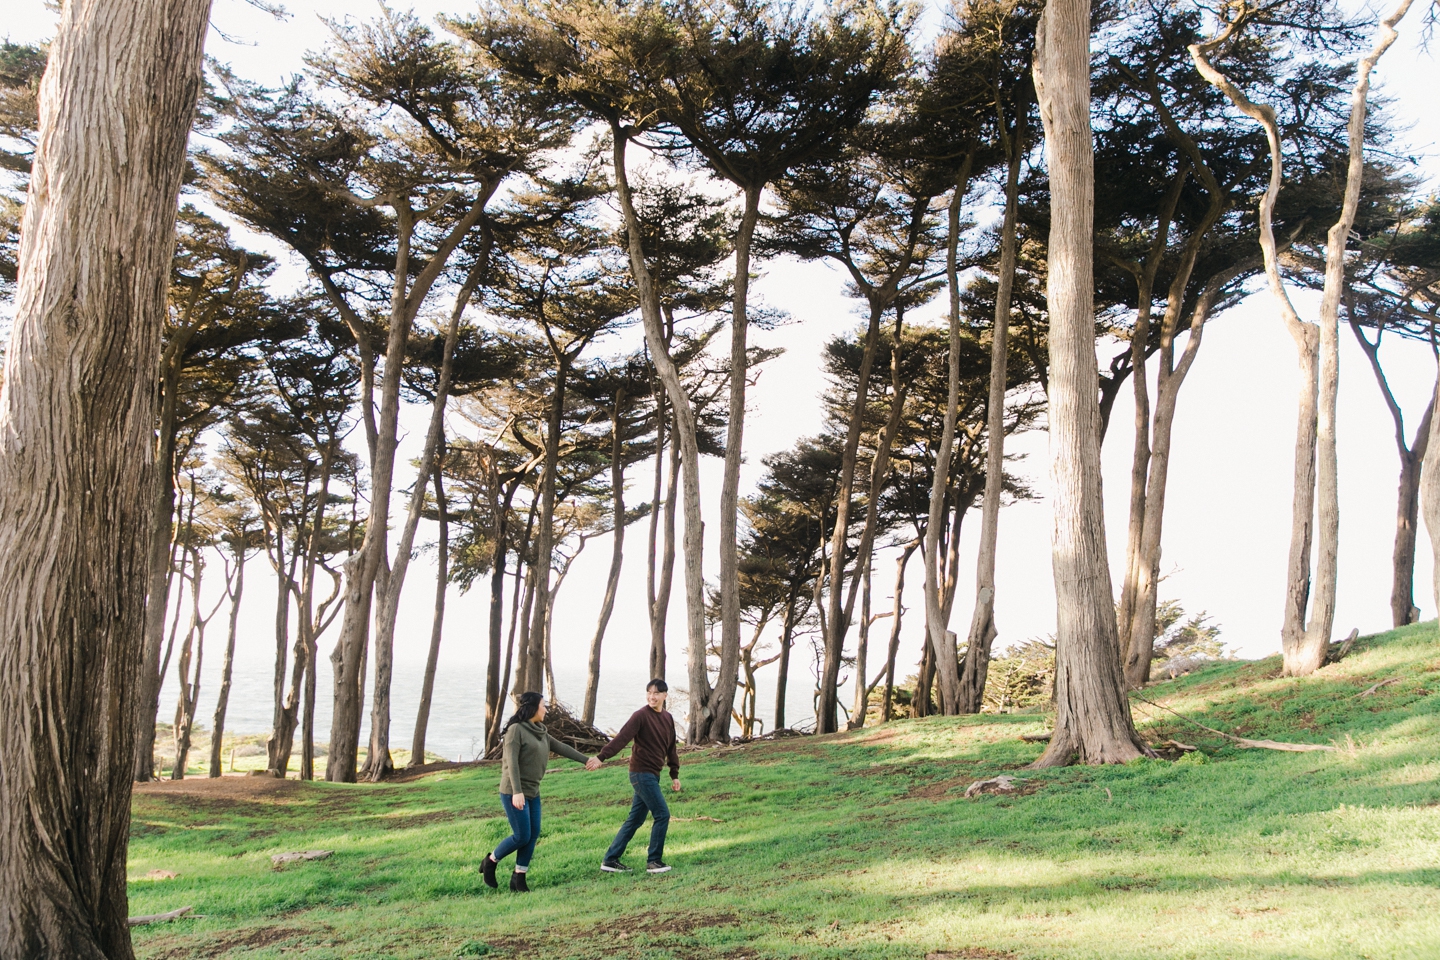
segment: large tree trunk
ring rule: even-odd
[[[623,560],[623,548],[625,524],[623,445],[622,440],[622,418],[624,391],[622,387],[617,390],[612,413],[611,472],[613,528],[611,562],[602,606],[589,654],[586,692],[582,714],[586,725],[593,725],[599,684],[601,646],[609,620],[613,612]]]
[[[154,387],[184,152],[200,82],[209,0],[73,0],[63,5],[39,94],[39,135],[21,233],[14,325],[0,399],[0,626],[0,957],[129,960],[133,955],[127,923],[126,865],[137,728],[144,703],[145,592],[153,527]]]
[[[740,606],[737,534],[747,371],[748,298],[751,246],[759,213],[760,185],[749,185],[744,190],[744,205],[736,239],[726,451],[720,505],[720,533],[719,542],[721,625],[720,661],[713,698],[714,717],[708,740],[728,741],[740,650]]]
[[[692,405],[666,345],[658,294],[644,259],[639,220],[634,207],[624,155],[629,133],[612,121],[612,150],[617,193],[627,231],[627,244],[632,273],[637,286],[647,347],[674,412],[676,436],[681,446],[685,524],[683,543],[686,579],[688,699],[687,741],[693,743],[713,741],[717,718],[706,666],[705,604],[703,574],[703,526],[700,497],[697,436]]]
[[[1135,732],[1123,687],[1105,538],[1101,481],[1097,361],[1094,352],[1092,245],[1094,185],[1089,86],[1090,3],[1086,0],[1051,0],[1040,18],[1034,69],[1052,187],[1047,300],[1051,325],[1049,419],[1054,524],[1052,537],[1057,606],[1056,723],[1050,744],[1035,766],[1124,762],[1149,753]]]
[[[439,651],[443,636],[443,627],[448,579],[449,523],[443,481],[443,471],[437,460],[433,473],[439,534],[437,553],[437,574],[432,629],[408,767],[415,767],[424,764],[426,738]],[[496,559],[502,564],[503,547],[497,542]]]
[[[219,778],[222,774],[222,746],[229,694],[231,688],[234,653],[238,630],[238,620],[244,585],[244,571],[247,560],[243,534],[238,541],[235,572],[233,583],[227,582],[226,591],[231,603],[220,685],[212,726],[209,778]]]

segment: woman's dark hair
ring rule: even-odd
[[[537,692],[525,692],[518,697],[516,710],[502,728],[501,733],[502,738],[509,728],[516,723],[529,721],[537,712],[543,699],[541,694]]]
[[[654,678],[646,686],[647,691],[652,689],[663,693],[668,692],[668,686],[665,680],[658,678]]]

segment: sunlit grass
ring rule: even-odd
[[[930,719],[842,734],[686,754],[666,855],[677,869],[664,877],[600,875],[597,863],[630,802],[623,763],[592,773],[558,760],[545,782],[545,828],[526,898],[483,888],[478,861],[507,831],[496,794],[498,770],[491,765],[385,787],[287,783],[279,792],[248,796],[137,794],[130,868],[132,914],[193,905],[205,918],[135,931],[140,957],[445,957],[456,956],[719,958],[723,957],[914,958],[936,950],[974,957],[1313,960],[1366,957],[1402,960],[1440,957],[1440,649],[1432,623],[1362,641],[1353,656],[1301,682],[1278,677],[1278,661],[1228,662],[1147,689],[1145,695],[1211,727],[1250,737],[1337,744],[1337,752],[1295,754],[1239,749],[1161,710],[1137,703],[1136,714],[1151,740],[1176,739],[1203,747],[1204,762],[1139,761],[1126,767],[1022,771],[1041,749],[1018,738],[1045,725],[1034,714]],[[963,799],[965,784],[1006,770],[1029,780],[1030,795]],[[271,853],[315,848],[336,850],[332,859],[271,869]],[[627,858],[644,861],[644,829]],[[1359,697],[1370,685],[1397,675],[1401,680]],[[144,880],[151,871],[174,871],[174,879]]]

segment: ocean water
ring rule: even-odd
[[[449,650],[442,642],[426,739],[426,750],[453,760],[470,760],[483,750],[485,661],[455,643]],[[264,734],[271,729],[273,708],[274,650],[255,642],[237,648],[225,726],[227,734]],[[648,657],[620,650],[603,659],[596,708],[596,726],[612,734],[644,701],[648,679]],[[397,649],[392,685],[391,749],[410,749],[424,674],[424,656]],[[797,648],[792,656],[792,673],[786,700],[787,724],[804,728],[813,723],[813,677],[809,670],[808,650]],[[223,638],[208,636],[196,724],[211,728],[220,678]],[[328,654],[333,642],[321,642],[316,697],[316,739],[328,741],[332,714],[333,676]],[[555,662],[558,699],[579,711],[583,704],[586,680],[584,659],[578,656]],[[685,663],[682,651],[673,651],[670,657],[671,711],[683,728],[685,708]],[[775,669],[772,665],[757,679],[758,715],[764,722],[761,732],[769,730],[774,711]],[[167,722],[174,712],[178,689],[173,664],[161,696],[160,719]],[[369,742],[373,670],[368,677],[361,743]]]

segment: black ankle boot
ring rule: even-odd
[[[524,892],[528,893],[529,889],[526,880],[526,873],[516,872],[512,873],[509,888],[512,892]]]
[[[481,868],[482,876],[485,884],[491,888],[498,888],[498,884],[496,876],[496,869],[498,865],[491,853],[487,853],[482,863]]]

